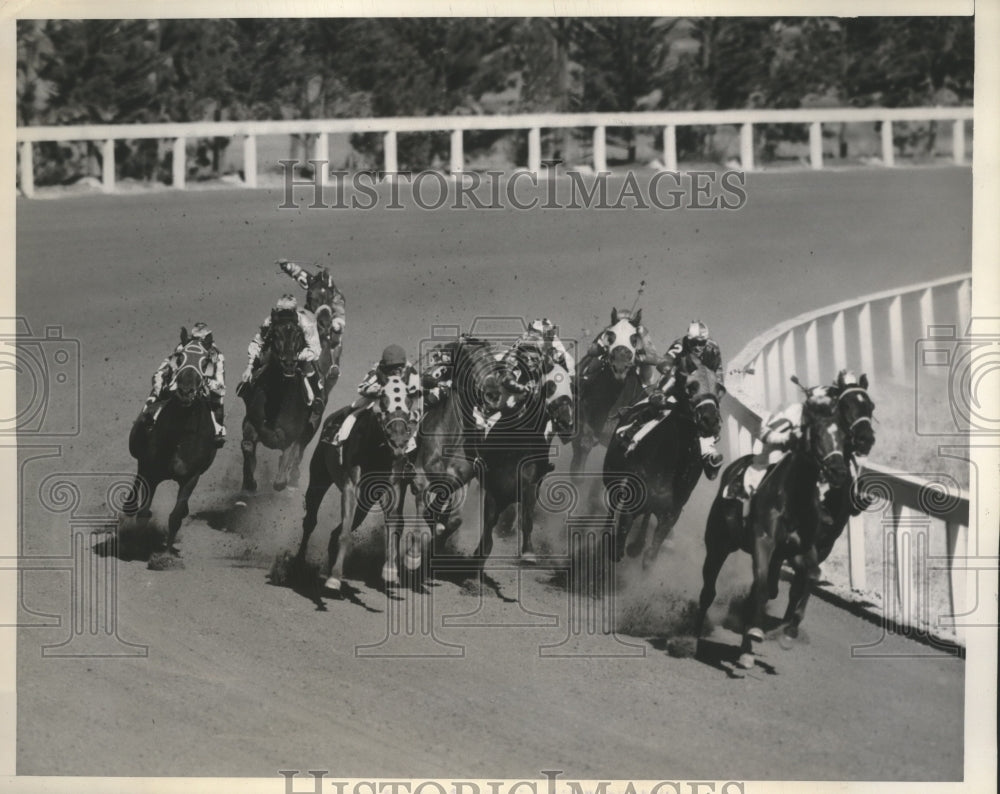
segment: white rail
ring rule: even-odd
[[[464,169],[463,131],[470,130],[528,130],[528,170],[537,173],[541,170],[541,130],[557,128],[593,128],[593,171],[606,172],[606,127],[663,127],[663,162],[669,170],[677,170],[676,127],[698,125],[736,125],[740,127],[741,168],[746,171],[754,170],[754,124],[796,124],[809,126],[811,167],[823,168],[822,127],[824,123],[881,123],[882,160],[885,166],[894,166],[893,122],[952,121],[953,160],[958,163],[965,163],[965,123],[973,119],[973,107],[923,108],[834,108],[779,110],[756,109],[749,110],[619,113],[542,114],[263,121],[248,121],[20,127],[15,135],[20,147],[20,184],[25,197],[34,195],[34,143],[56,141],[102,141],[103,188],[107,191],[115,190],[114,141],[155,138],[172,140],[174,154],[173,183],[176,188],[185,188],[186,166],[185,146],[187,138],[242,137],[244,148],[244,179],[247,187],[255,187],[257,175],[256,136],[266,135],[316,134],[316,159],[325,160],[330,134],[377,133],[383,134],[383,163],[386,173],[397,172],[397,134],[404,133],[449,131],[451,135],[450,172],[458,173]]]
[[[906,381],[918,364],[916,339],[928,338],[955,339],[964,333],[970,320],[971,274],[964,274],[870,295],[804,314],[777,325],[750,341],[731,361],[724,404],[729,457],[733,459],[751,452],[764,414],[797,397],[797,388],[789,379],[795,373],[811,385],[829,381],[840,368],[849,367],[870,374],[887,372],[893,380]],[[948,597],[956,637],[962,641],[962,629],[957,617],[965,613],[963,585],[964,570],[958,562],[968,554],[969,495],[946,476],[929,481],[868,461],[861,471],[862,488],[878,499],[878,506],[884,509],[885,536],[883,571],[894,579],[886,600],[894,599],[905,619],[907,609],[914,610],[912,555],[916,534],[927,531],[932,521],[943,523],[946,534],[946,564],[949,578]],[[847,533],[849,581],[851,590],[866,590],[865,514],[850,520]],[[926,585],[927,558],[924,546],[923,572]],[[896,565],[886,565],[890,554]]]

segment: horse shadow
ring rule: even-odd
[[[107,536],[92,545],[92,551],[98,556],[104,558],[112,557],[124,562],[142,561],[148,563],[154,555],[166,550],[166,531],[151,522],[143,526],[122,527],[110,526]]]
[[[297,563],[293,560],[281,566],[277,560],[267,575],[267,582],[270,586],[286,588],[309,601],[316,607],[316,611],[328,611],[327,601],[343,601],[359,607],[368,612],[377,614],[384,611],[366,603],[361,597],[362,591],[344,581],[339,592],[335,593],[327,589],[324,584],[324,578],[321,574],[319,565],[308,560],[303,563]],[[362,578],[365,585],[371,587],[371,582],[366,578]]]

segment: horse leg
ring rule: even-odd
[[[745,632],[739,666],[749,670],[753,665],[752,642],[761,642],[764,638],[763,628],[766,612],[768,574],[775,548],[773,537],[770,533],[760,533],[755,539],[753,550],[753,583],[747,611],[749,626]]]
[[[498,517],[502,510],[498,508],[497,499],[488,487],[484,487],[484,502],[480,540],[475,550],[474,555],[481,567],[485,565],[486,559],[490,556],[493,545],[493,531]]]
[[[403,531],[403,509],[407,485],[405,478],[397,475],[392,484],[392,493],[393,503],[389,505],[386,514],[387,523],[388,545],[386,560],[383,567],[382,576],[384,582],[391,584],[399,582],[398,563],[401,557],[400,548]],[[422,565],[430,534],[430,529],[421,527],[408,534],[405,549],[404,565],[409,570],[416,570]]]
[[[304,500],[305,512],[302,522],[302,529],[303,533],[296,556],[296,561],[299,565],[305,562],[307,548],[312,533],[318,522],[318,510],[326,494],[333,482],[333,477],[326,463],[325,456],[322,449],[317,449],[310,464],[310,474]]]
[[[532,542],[532,536],[535,507],[537,503],[538,492],[540,485],[540,479],[533,481],[531,477],[526,475],[522,477],[521,494],[518,507],[520,523],[521,540],[520,557],[521,561],[528,564],[535,564],[537,559]],[[536,467],[525,467],[527,471]]]
[[[795,573],[789,595],[789,602],[784,618],[786,624],[785,631],[786,635],[793,638],[798,635],[798,628],[804,617],[805,610],[813,588],[820,575],[820,569],[815,547],[811,547],[805,554],[796,557],[793,562]]]
[[[679,510],[662,510],[656,512],[657,525],[654,531],[652,542],[643,555],[642,563],[644,569],[650,567],[655,561],[663,543],[669,535],[676,523],[680,514]],[[643,531],[643,537],[645,534],[645,525],[648,521],[649,513],[647,512],[644,518]]]
[[[122,515],[130,517],[142,514],[147,518],[149,517],[151,504],[156,485],[139,471],[136,475],[128,494],[122,506]]]
[[[705,618],[716,596],[716,584],[719,573],[729,554],[737,548],[731,540],[739,535],[733,528],[733,521],[741,521],[741,516],[738,510],[734,511],[731,501],[717,497],[711,506],[704,536],[706,555],[702,570],[703,584],[699,599],[698,636],[703,632]]]
[[[348,472],[343,487],[341,503],[341,522],[331,535],[328,550],[328,577],[325,584],[327,589],[338,591],[342,588],[343,565],[353,545],[353,532],[367,513],[367,508],[362,512],[358,502],[357,487],[360,480],[360,466],[354,466]],[[346,527],[347,533],[341,543],[342,533]]]
[[[648,511],[643,514],[638,533],[634,539],[626,546],[626,552],[631,559],[637,556],[642,552],[645,544],[650,520],[652,513]]]
[[[243,478],[242,489],[246,492],[253,492],[257,490],[257,483],[254,477],[256,465],[256,448],[258,441],[258,435],[256,429],[248,420],[244,420],[243,427],[243,438],[241,444],[241,448],[243,455]]]
[[[174,508],[169,515],[168,526],[167,551],[175,556],[179,553],[174,544],[181,522],[189,514],[189,499],[200,478],[200,475],[194,475],[179,485],[177,496]]]
[[[615,508],[613,512],[612,523],[612,527],[615,535],[614,554],[614,561],[618,562],[623,559],[625,551],[625,544],[637,514],[636,512],[624,511],[619,508]]]
[[[278,471],[273,486],[274,490],[279,492],[283,490],[288,486],[291,479],[290,473],[295,471],[295,476],[296,482],[298,477],[298,468],[303,449],[301,442],[295,441],[287,448],[282,453],[279,460]]]
[[[780,584],[780,575],[783,561],[780,555],[772,555],[767,581],[768,585],[768,600],[772,600],[778,597]]]

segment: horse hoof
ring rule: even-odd
[[[799,634],[799,627],[795,625],[789,625],[784,628],[784,636],[790,639],[794,639],[798,638]]]
[[[530,565],[534,565],[538,563],[537,556],[533,551],[528,551],[522,553],[520,557],[521,562]]]
[[[434,532],[436,536],[443,534],[446,530],[446,526],[443,522],[439,521],[434,524]]]
[[[387,564],[383,567],[382,574],[383,581],[387,584],[398,584],[399,581],[398,572],[395,566]]]
[[[422,561],[421,555],[408,553],[404,555],[403,560],[404,567],[409,571],[414,571],[420,568]]]
[[[656,559],[656,554],[648,551],[642,556],[642,567],[644,570],[649,568],[655,563]]]
[[[237,499],[235,502],[235,506],[238,507],[245,508],[249,505],[248,504],[247,502],[241,499]]]
[[[329,576],[324,583],[324,589],[338,593],[341,591],[342,584],[341,580],[333,576]]]
[[[753,654],[747,653],[742,653],[737,662],[737,667],[744,670],[749,670],[754,667],[755,661]]]
[[[275,482],[273,485],[273,489],[277,492],[283,491],[288,486],[284,483]]]
[[[626,548],[627,555],[631,558],[636,558],[642,553],[644,544],[640,543],[629,544]]]
[[[761,642],[764,640],[764,633],[759,627],[753,627],[747,630],[747,635],[750,639],[754,641]]]

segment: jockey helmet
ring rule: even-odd
[[[528,329],[529,334],[536,335],[543,337],[554,335],[555,329],[554,325],[546,318],[535,319],[535,320],[529,324]]]
[[[709,330],[707,326],[700,321],[695,320],[690,323],[686,336],[690,341],[703,344],[709,340]]]
[[[190,332],[190,337],[203,342],[212,336],[212,332],[206,324],[202,322],[196,322]]]
[[[859,384],[858,376],[852,371],[847,369],[843,369],[838,372],[835,383],[837,388],[842,389],[847,386],[854,386]]]
[[[403,366],[407,363],[407,355],[403,348],[398,345],[393,344],[386,347],[383,352],[379,365],[381,368],[386,369],[394,367]]]
[[[284,294],[277,302],[275,308],[281,311],[297,310],[298,306],[295,296],[290,294]]]

